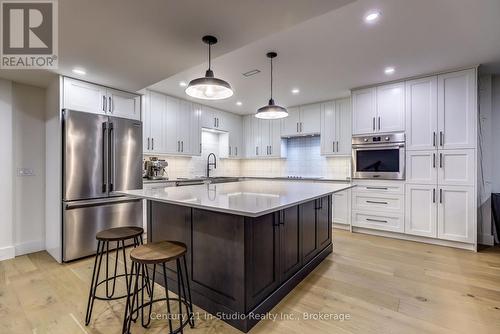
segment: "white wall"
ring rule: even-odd
[[[0,211],[1,215],[0,222],[0,260],[2,260],[14,257],[15,251],[14,245],[13,224],[13,173],[12,128],[13,124],[12,109],[12,85],[10,81],[0,79],[0,159],[2,160],[0,164]]]
[[[45,249],[45,158],[45,89],[21,84],[12,83],[12,92],[13,122],[14,190],[14,238],[16,250],[16,256],[39,251]],[[20,168],[31,169],[34,175],[30,176],[20,176],[18,172]]]
[[[492,192],[500,192],[500,125],[500,75],[496,75],[492,77],[491,86],[491,97],[492,101],[491,105],[492,111],[492,143],[493,141],[492,150]]]

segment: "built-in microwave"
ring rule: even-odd
[[[378,179],[401,180],[405,180],[405,135],[403,131],[398,133],[392,133],[368,135],[356,136],[352,136],[352,177],[356,179]]]

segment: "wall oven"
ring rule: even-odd
[[[354,136],[352,139],[352,177],[356,179],[374,179],[401,180],[405,180],[405,135],[403,131],[399,133],[394,133]]]

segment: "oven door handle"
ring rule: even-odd
[[[385,144],[371,144],[367,145],[352,145],[352,149],[355,150],[371,150],[390,149],[403,149],[405,148],[405,144],[393,144],[389,145]]]

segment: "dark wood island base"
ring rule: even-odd
[[[148,200],[148,241],[174,240],[184,242],[188,247],[187,256],[193,303],[242,331],[247,333],[260,319],[257,315],[262,315],[269,311],[318,265],[333,250],[331,220],[332,201],[330,195],[257,217],[249,217]],[[169,286],[174,293],[177,286],[175,266],[170,266],[167,271]],[[161,272],[156,272],[158,284],[164,285],[164,278]]]

